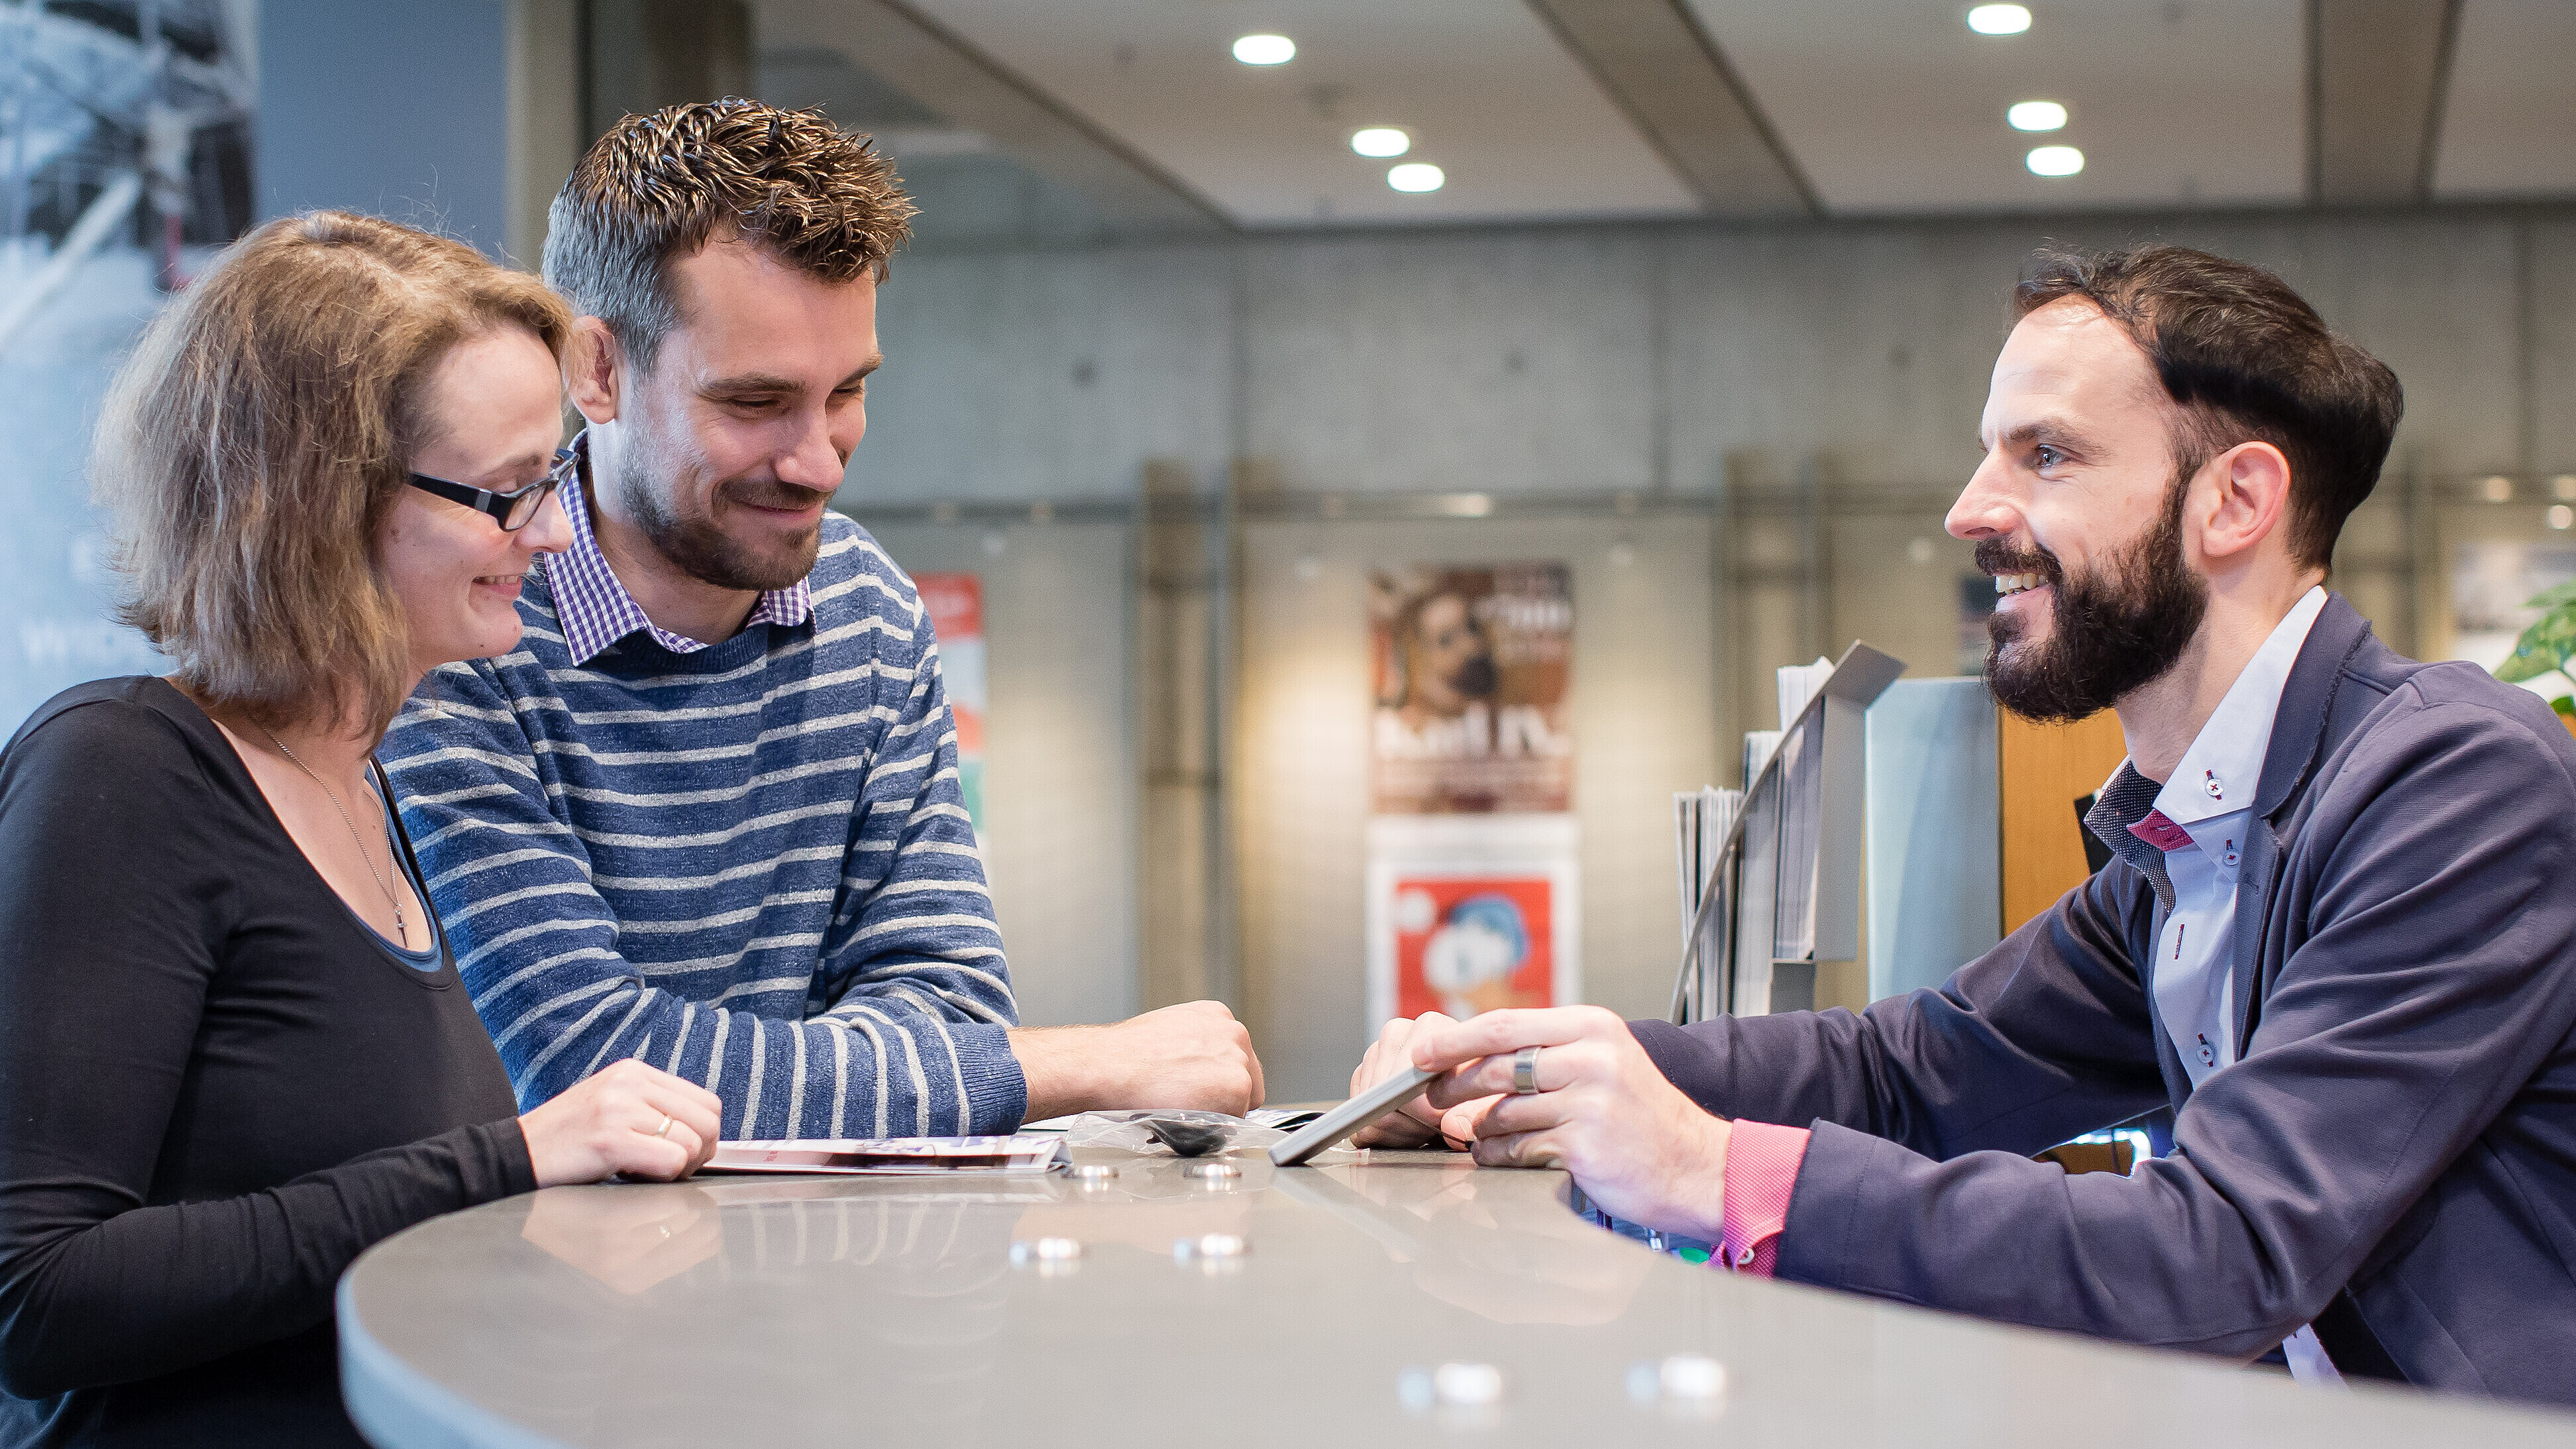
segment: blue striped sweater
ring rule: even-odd
[[[727,641],[676,654],[639,629],[578,666],[566,646],[544,566],[532,574],[520,604],[525,636],[511,654],[441,667],[423,683],[388,734],[381,752],[461,971],[526,1109],[605,1065],[631,1055],[705,1085],[722,1097],[726,1138],[963,1134],[1010,1130],[1026,1111],[1025,1085],[1005,1035],[1016,1018],[1002,946],[959,784],[955,739],[929,622],[911,581],[857,524],[827,513],[806,622],[754,624]]]

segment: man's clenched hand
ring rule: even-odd
[[[1264,1100],[1263,1072],[1245,1028],[1220,1001],[1199,1001],[1163,1008],[1111,1025],[1012,1030],[1010,1040],[1027,1084],[1029,1121],[1093,1110],[1191,1108],[1242,1116]]]

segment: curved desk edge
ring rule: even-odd
[[[363,1437],[378,1449],[566,1449],[557,1441],[528,1431],[444,1388],[380,1345],[365,1330],[352,1292],[355,1263],[335,1290],[340,1383],[344,1405]]]

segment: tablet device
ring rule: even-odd
[[[1363,1093],[1352,1098],[1269,1148],[1268,1157],[1277,1166],[1301,1164],[1424,1092],[1441,1073],[1416,1068],[1387,1079]]]

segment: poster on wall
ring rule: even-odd
[[[983,786],[987,701],[987,668],[980,577],[970,573],[920,573],[913,579],[930,618],[940,655],[945,692],[956,728],[960,783],[972,825],[979,839],[984,835]]]
[[[81,680],[170,669],[139,633],[116,620],[115,549],[86,487],[92,428],[112,375],[161,306],[255,218],[253,175],[258,17],[254,0],[174,0],[161,4],[20,4],[0,8],[0,325],[0,492],[10,503],[7,568],[0,591],[0,739],[54,693]],[[158,33],[143,35],[138,12]]]
[[[1380,818],[1370,823],[1366,921],[1369,1031],[1396,1016],[1413,1018],[1431,1010],[1459,1020],[1494,1009],[1547,1007],[1581,1001],[1579,867],[1576,824],[1570,815]]]
[[[1493,1009],[1567,1004],[1580,1000],[1580,868],[1573,795],[1571,570],[1562,561],[1422,566],[1372,573],[1369,598],[1374,690],[1370,740],[1373,813],[1367,843],[1368,1032],[1394,1016],[1436,1011],[1459,1019]]]
[[[1372,574],[1370,608],[1375,699],[1371,736],[1373,813],[1380,815],[1559,813],[1573,808],[1573,749],[1570,708],[1572,602],[1570,571],[1561,561],[1473,566],[1426,566]]]

